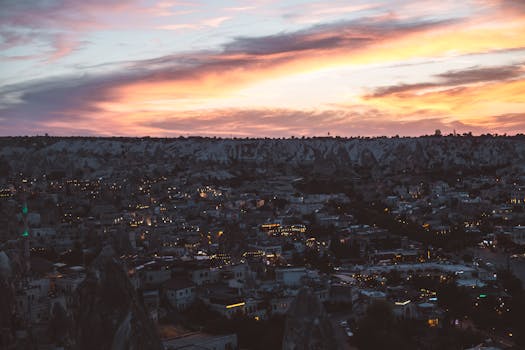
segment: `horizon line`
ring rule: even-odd
[[[310,136],[294,136],[280,137],[262,136],[258,137],[246,136],[233,136],[229,137],[221,136],[197,135],[160,136],[151,136],[147,135],[141,136],[132,136],[114,135],[110,136],[104,135],[52,135],[46,134],[42,135],[38,134],[34,135],[0,135],[0,139],[46,138],[62,139],[155,139],[163,140],[170,139],[200,139],[223,140],[298,140],[321,139],[345,139],[349,140],[354,139],[409,139],[426,138],[430,137],[435,138],[474,137],[479,138],[485,137],[498,138],[506,138],[525,137],[525,132],[521,132],[513,134],[501,134],[495,133],[475,134],[471,132],[463,133],[435,134],[426,134],[415,136],[407,136],[397,135],[389,136],[385,135],[365,136],[342,136],[338,135]]]

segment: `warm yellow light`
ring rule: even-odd
[[[242,303],[231,304],[226,306],[227,309],[238,307],[246,305],[245,304],[245,302],[240,302]]]
[[[429,327],[434,327],[438,326],[439,322],[439,319],[435,318],[437,319],[428,319],[428,323]]]

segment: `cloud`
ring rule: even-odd
[[[477,4],[488,7],[488,8],[497,9],[501,11],[506,14],[515,14],[518,12],[525,13],[525,1],[521,0],[476,0]]]
[[[525,132],[525,113],[511,113],[509,114],[497,115],[492,117],[488,119],[487,126],[492,129],[496,130],[500,133],[506,133],[510,134],[523,133]]]
[[[2,10],[0,13],[0,27],[32,29],[77,30],[105,27],[108,25],[100,19],[99,13],[115,13],[126,10],[130,10],[133,6],[137,6],[137,1],[103,0],[77,1],[73,0],[56,0],[42,1],[20,0],[8,0],[2,2]]]
[[[233,12],[241,12],[253,10],[257,8],[256,6],[241,6],[239,7],[229,7],[225,8],[226,11]]]
[[[494,81],[501,81],[518,77],[525,73],[523,64],[517,64],[515,65],[511,65],[494,67],[476,68],[465,70],[455,71],[451,71],[437,75],[437,77],[441,78],[445,81],[447,85],[460,85],[472,83]]]
[[[369,97],[371,98],[403,93],[414,93],[429,89],[434,89],[439,88],[441,89],[460,86],[468,84],[477,83],[499,81],[504,81],[522,76],[525,72],[522,64],[493,67],[475,67],[470,69],[457,71],[450,71],[436,75],[437,82],[427,82],[412,84],[402,84],[377,88]]]
[[[92,0],[88,1],[62,0],[34,1],[28,0],[5,0],[0,3],[0,36],[1,40],[0,49],[6,50],[21,47],[29,48],[34,51],[44,42],[53,51],[45,50],[34,56],[40,57],[50,62],[55,61],[72,53],[84,41],[78,38],[82,35],[94,30],[113,29],[127,25],[121,19],[126,18],[135,25],[148,18],[149,14],[138,0]]]
[[[30,34],[24,33],[19,33],[15,31],[11,30],[4,30],[0,32],[1,43],[0,44],[0,50],[7,50],[17,46],[23,45],[29,43],[33,40]]]
[[[494,130],[500,133],[504,125],[492,116],[503,115],[519,115],[525,109],[525,102],[523,98],[525,89],[525,77],[500,81],[496,80],[485,82],[479,84],[456,86],[434,89],[426,89],[386,94],[375,96],[365,96],[362,102],[373,108],[388,111],[393,115],[409,114],[419,110],[426,110],[430,114],[445,116],[450,120],[455,120],[482,128],[488,131]]]
[[[377,3],[349,4],[346,2],[313,2],[311,3],[303,4],[291,6],[286,9],[286,13],[283,14],[283,18],[289,21],[300,23],[318,23],[327,19],[351,14],[369,12],[372,10],[381,10],[381,6]]]
[[[231,53],[240,53],[260,55],[266,55],[278,53],[311,50],[322,50],[340,48],[351,49],[369,44],[391,39],[412,33],[446,26],[452,24],[454,20],[410,22],[400,22],[388,19],[365,18],[351,21],[342,21],[330,24],[316,25],[307,29],[289,33],[281,33],[273,35],[258,37],[238,37],[223,47],[225,51]]]
[[[24,55],[18,59],[25,59],[32,57],[39,58],[48,62],[52,62],[66,56],[79,47],[81,41],[77,37],[77,33],[95,28],[107,27],[108,26],[97,19],[96,12],[102,9],[109,12],[124,8],[125,2],[96,0],[87,2],[81,1],[52,0],[47,1],[6,0],[1,3],[0,18],[0,37],[2,41],[0,49],[5,50],[21,47],[30,47],[33,52],[31,55]],[[36,53],[35,50],[43,43],[50,48]],[[8,57],[13,60],[17,55]]]
[[[271,135],[277,137],[304,136],[322,136],[327,134],[343,136],[392,136],[396,135],[409,136],[416,136],[433,133],[435,129],[440,129],[444,133],[473,131],[477,133],[484,133],[491,129],[463,123],[459,121],[451,121],[446,118],[429,116],[425,111],[421,111],[404,120],[396,118],[379,110],[369,109],[358,112],[350,110],[330,110],[326,111],[279,109],[262,109],[248,110],[229,109],[221,110],[182,113],[178,116],[159,121],[151,121],[142,125],[157,134],[164,135],[184,135],[188,134],[248,137],[258,137],[267,135],[271,129]]]
[[[219,26],[224,22],[232,18],[228,16],[223,16],[221,17],[208,18],[195,23],[179,23],[163,25],[157,27],[157,29],[168,30],[178,30],[191,29],[193,30],[208,27],[215,28]]]
[[[147,60],[121,62],[95,75],[72,75],[0,88],[0,114],[2,130],[10,130],[14,133],[29,129],[39,132],[55,128],[59,130],[80,130],[103,134],[111,132],[129,135],[185,132],[227,134],[235,128],[241,133],[279,135],[325,133],[325,127],[350,135],[364,134],[419,133],[437,128],[445,129],[452,123],[462,123],[474,127],[482,124],[470,119],[475,108],[485,112],[480,118],[505,113],[515,113],[520,104],[511,100],[523,97],[522,86],[508,81],[518,72],[516,67],[474,68],[468,71],[446,72],[436,76],[437,82],[426,82],[410,86],[386,87],[382,93],[335,110],[325,111],[322,107],[313,110],[267,109],[221,105],[221,99],[238,93],[244,88],[283,77],[340,66],[400,62],[409,58],[448,56],[453,48],[464,54],[482,51],[499,39],[500,48],[514,48],[524,44],[523,37],[514,33],[505,33],[498,27],[480,30],[475,27],[463,28],[460,20],[401,21],[390,17],[364,19],[319,25],[302,30],[259,37],[237,37],[218,50],[171,54]],[[438,83],[445,87],[445,91],[429,93],[422,96],[400,96],[402,92],[411,92],[433,87]],[[65,40],[55,43],[57,59],[74,49],[74,42]],[[477,82],[494,83],[487,93],[466,85]],[[497,114],[489,108],[496,102],[505,104]],[[474,37],[489,37],[486,41],[470,40]],[[467,109],[469,101],[478,101]],[[321,85],[311,89],[324,89]]]
[[[311,110],[269,109],[226,109],[191,111],[181,111],[172,116],[144,111],[136,112],[143,117],[132,125],[119,123],[119,115],[102,111],[95,111],[101,116],[97,121],[80,119],[74,124],[69,123],[71,117],[64,113],[61,118],[39,119],[37,131],[17,119],[14,124],[20,129],[19,134],[49,133],[55,135],[121,135],[125,136],[144,135],[167,136],[191,135],[253,137],[269,136],[276,137],[305,136],[322,136],[328,133],[335,136],[393,136],[397,134],[404,136],[414,136],[432,133],[436,128],[446,133],[455,130],[459,132],[476,131],[480,133],[486,130],[457,121],[449,121],[445,118],[432,117],[422,111],[411,116],[411,120],[403,120],[378,110],[366,109],[357,112],[350,110],[329,110],[325,111]],[[2,124],[0,131],[9,131],[12,126]]]

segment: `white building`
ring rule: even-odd
[[[140,269],[138,268],[136,269],[140,278],[142,286],[149,285],[157,285],[161,284],[165,282],[171,278],[171,270],[162,266],[158,266],[157,264],[150,264],[152,265],[147,265]]]
[[[276,281],[286,286],[300,286],[302,278],[306,276],[306,268],[302,267],[289,267],[285,268],[279,268],[275,269]]]
[[[215,283],[219,281],[220,277],[220,272],[218,269],[212,268],[202,268],[191,271],[191,280],[197,285],[202,285],[206,284]]]
[[[196,295],[195,288],[195,284],[189,281],[180,279],[172,279],[163,284],[166,296],[170,304],[174,307],[179,310],[183,310],[188,308],[195,300]]]

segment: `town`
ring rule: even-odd
[[[175,138],[4,137],[0,139],[0,345],[3,349],[515,349],[525,348],[525,290],[525,136],[443,135],[437,131],[434,135],[415,138],[341,138],[337,137],[265,139]]]

